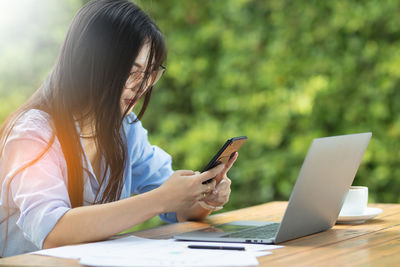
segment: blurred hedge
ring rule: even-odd
[[[232,136],[247,135],[249,139],[240,152],[239,159],[228,175],[233,180],[231,200],[223,211],[275,200],[287,200],[311,141],[316,137],[372,131],[373,136],[353,184],[370,186],[370,202],[398,202],[400,185],[399,174],[400,100],[398,87],[400,80],[400,56],[398,16],[400,9],[400,2],[372,0],[362,1],[256,1],[242,0],[220,1],[142,0],[137,3],[153,17],[165,35],[169,51],[166,74],[155,89],[152,101],[143,120],[144,125],[148,128],[151,142],[163,148],[173,156],[175,169],[201,169],[225,140]],[[58,24],[48,26],[51,38],[46,34],[40,37],[41,42],[50,43],[47,49],[43,49],[40,42],[36,43],[44,54],[28,53],[11,72],[8,64],[21,52],[20,45],[13,47],[13,57],[1,54],[0,71],[6,75],[0,79],[0,90],[3,104],[11,97],[17,104],[37,86],[51,66],[70,19],[82,3],[78,1],[63,1],[58,10]],[[34,73],[30,76],[18,71],[19,66],[36,62]],[[2,105],[0,116],[4,117],[11,109]],[[22,85],[15,82],[21,75],[25,79]],[[31,89],[18,91],[23,86]],[[49,5],[56,5],[50,1],[44,1]]]
[[[240,152],[240,157],[228,176],[233,180],[231,200],[227,208],[232,209],[273,200],[287,200],[311,140],[316,137],[372,131],[373,137],[365,155],[354,184],[370,186],[370,201],[381,202],[398,202],[400,187],[399,148],[400,122],[398,118],[400,103],[398,87],[400,75],[400,55],[398,18],[400,2],[371,0],[366,1],[176,1],[141,1],[142,6],[153,16],[166,36],[169,48],[168,69],[155,94],[148,112],[143,121],[150,131],[151,140],[164,148],[173,155],[175,168],[200,169],[228,137],[246,134],[249,139]]]

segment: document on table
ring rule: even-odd
[[[200,251],[196,250],[185,251],[173,250],[171,251],[152,251],[142,252],[141,255],[128,255],[116,257],[102,256],[92,256],[88,257],[86,256],[80,259],[79,263],[83,265],[96,266],[141,266],[256,266],[259,264],[257,258],[247,252],[239,251],[241,252],[223,251],[220,250],[216,251]]]
[[[189,244],[194,245],[201,242],[184,242],[176,241],[172,239],[160,240],[147,239],[134,236],[127,237],[113,240],[61,247],[33,252],[35,254],[66,258],[79,259],[80,264],[92,266],[196,266],[253,266],[258,265],[258,261],[255,257],[271,254],[271,252],[262,250],[279,248],[280,246],[230,243],[202,242],[201,245],[216,245],[246,247],[246,251],[219,250],[201,249],[188,249]]]

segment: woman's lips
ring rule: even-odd
[[[126,105],[131,105],[129,104],[133,103],[134,99],[125,99],[124,101]]]

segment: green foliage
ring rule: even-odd
[[[237,0],[225,1],[141,0],[137,3],[153,17],[166,37],[169,53],[166,73],[155,89],[152,101],[142,122],[149,131],[150,140],[172,154],[174,168],[200,170],[225,140],[232,136],[247,135],[249,139],[240,151],[238,161],[229,173],[232,183],[232,196],[224,211],[275,200],[287,200],[311,141],[316,137],[372,131],[373,136],[353,184],[370,187],[370,202],[399,202],[400,180],[396,179],[400,174],[400,121],[397,117],[400,111],[400,99],[398,87],[400,83],[400,29],[397,22],[400,2],[372,0],[362,1],[287,1],[280,0],[264,1]],[[54,46],[40,54],[32,52],[25,55],[16,64],[11,59],[26,51],[18,44],[5,54],[0,52],[1,64],[0,94],[2,99],[9,99],[6,88],[22,94],[13,96],[14,102],[25,99],[30,90],[22,90],[17,81],[24,78],[24,86],[34,88],[50,68],[56,56]],[[47,28],[52,40],[59,46],[67,24],[62,23]],[[70,7],[60,11],[61,17],[70,18],[80,3],[70,0]],[[17,70],[35,61],[35,72],[31,75]],[[16,104],[0,108],[1,120]],[[46,33],[40,40],[49,41]],[[15,64],[10,70],[9,64]]]
[[[370,186],[370,201],[383,202],[398,202],[400,185],[395,178],[399,172],[399,147],[400,123],[397,117],[400,108],[397,88],[400,76],[398,69],[400,61],[399,43],[400,31],[395,22],[400,5],[398,1],[353,1],[140,1],[144,9],[152,15],[166,36],[169,49],[168,70],[154,95],[149,111],[143,120],[150,131],[151,140],[164,148],[173,155],[175,168],[200,169],[228,137],[246,134],[250,138],[241,150],[239,159],[228,175],[232,180],[232,198],[226,209],[234,209],[273,200],[287,200],[311,140],[316,137],[373,131],[373,138],[368,148],[354,183]]]

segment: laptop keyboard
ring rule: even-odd
[[[243,238],[250,238],[267,239],[275,237],[279,227],[280,223],[274,223],[263,226],[256,227],[225,235],[221,236],[222,237]]]

